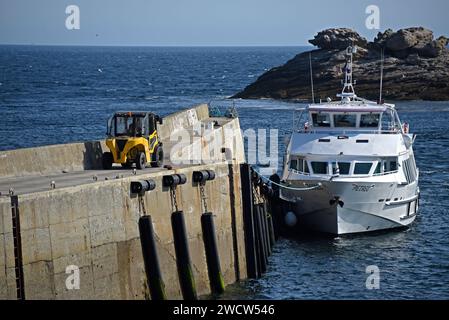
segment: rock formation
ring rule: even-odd
[[[341,28],[337,29],[333,28],[334,29],[327,29],[318,33],[313,39],[308,41],[313,45],[323,49],[346,49],[350,45],[356,45],[362,47],[366,47],[368,43],[366,39],[362,37],[356,32],[350,29],[346,28]]]
[[[315,92],[318,99],[334,98],[336,93],[341,90],[341,82],[345,60],[345,50],[348,46],[353,44],[357,46],[358,50],[354,57],[354,77],[357,81],[356,86],[356,92],[359,96],[370,99],[377,99],[379,95],[380,65],[380,54],[383,49],[385,54],[384,69],[384,98],[392,100],[449,100],[449,51],[447,47],[449,39],[443,36],[435,39],[432,31],[421,27],[400,29],[397,33],[390,29],[378,34],[374,41],[369,42],[355,31],[346,28],[328,29],[320,32],[309,42],[320,49],[311,51]],[[309,52],[305,52],[298,55],[282,66],[273,68],[259,77],[257,81],[247,87],[241,92],[235,95],[234,98],[263,98],[309,100],[311,96],[309,59]]]

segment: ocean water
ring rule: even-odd
[[[283,63],[305,49],[300,47],[242,48],[144,48],[0,46],[0,150],[104,138],[106,119],[115,110],[151,110],[163,115],[197,103],[213,101],[212,105],[229,106],[233,102],[222,100],[242,89],[269,68]],[[339,238],[328,238],[306,235],[279,240],[270,259],[267,273],[262,279],[246,281],[228,287],[224,299],[449,299],[449,161],[446,154],[449,149],[449,102],[398,102],[397,106],[402,120],[409,121],[411,131],[418,134],[415,145],[416,160],[420,169],[421,206],[418,218],[409,230]],[[279,157],[284,151],[283,136],[291,131],[293,110],[301,105],[271,101],[245,101],[235,100],[243,129],[279,129]],[[367,290],[365,284],[367,277],[366,266],[375,265],[380,269],[380,290]]]
[[[116,110],[152,110],[162,115],[167,114],[194,104],[207,102],[229,96],[253,81],[264,71],[293,57],[302,48],[187,48],[72,47],[0,46],[0,136],[0,150],[103,138],[106,130],[105,126],[108,116]]]

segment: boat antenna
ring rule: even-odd
[[[345,56],[346,54],[345,75],[344,86],[342,92],[336,96],[342,98],[342,101],[347,102],[357,97],[355,93],[354,87],[353,76],[353,54],[357,53],[357,47],[355,46],[350,46],[346,49]]]
[[[309,53],[309,62],[310,74],[311,88],[312,98],[312,102],[315,103],[314,87],[313,74],[312,63],[311,50]]]
[[[382,104],[382,98],[383,86],[383,82],[384,64],[384,49],[382,46],[381,51],[381,66],[380,83],[380,89],[379,100],[379,104]]]

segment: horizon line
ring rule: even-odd
[[[124,45],[116,44],[118,45],[112,44],[46,44],[24,43],[0,43],[0,46],[31,46],[56,47],[171,47],[198,48],[205,47],[203,48],[212,47],[312,47],[312,48],[316,47],[310,44],[306,45],[296,45],[280,44],[276,45],[266,44],[242,45],[237,44],[221,45],[217,44],[199,45],[192,44],[192,45],[187,44],[183,45],[162,44],[154,45],[141,45],[133,44],[129,45],[123,44]]]

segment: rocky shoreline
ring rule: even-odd
[[[276,67],[266,72],[241,92],[237,93],[233,98],[257,99],[263,98],[293,100],[311,100],[311,93],[309,59],[311,53],[315,94],[316,100],[330,98],[334,99],[336,94],[341,90],[341,83],[345,61],[345,49],[352,44],[357,45],[358,50],[354,57],[354,78],[357,82],[355,87],[357,95],[369,99],[378,100],[380,79],[381,51],[385,50],[383,96],[387,100],[421,100],[442,101],[449,100],[449,51],[447,47],[449,39],[443,36],[435,39],[432,31],[421,27],[402,29],[396,32],[390,29],[378,34],[371,43],[353,30],[345,28],[329,29],[320,32],[309,42],[320,49],[299,54],[282,66]]]

